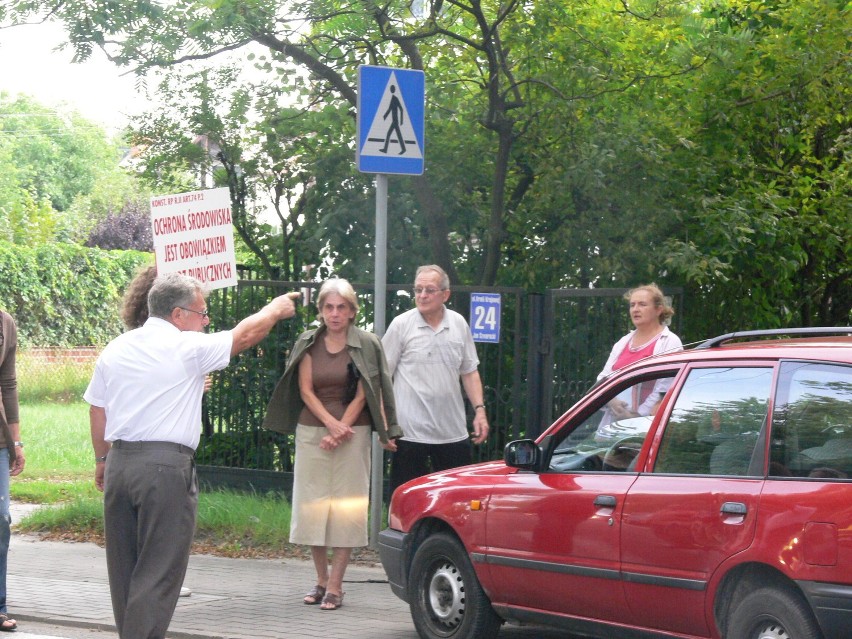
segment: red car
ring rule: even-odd
[[[555,626],[587,636],[755,639],[849,639],[852,628],[852,329],[805,329],[782,331],[749,332],[718,337],[692,350],[651,358],[619,371],[595,387],[537,440],[519,440],[506,445],[504,459],[429,475],[405,484],[392,495],[388,528],[380,533],[379,550],[394,593],[408,602],[418,634],[425,639],[487,639],[495,636],[504,621]],[[636,413],[639,405],[652,405],[651,416]]]

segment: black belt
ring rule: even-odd
[[[186,454],[194,458],[195,454],[195,450],[187,446],[175,442],[159,441],[136,441],[116,440],[111,443],[113,448],[129,451],[139,451],[162,450],[175,451]]]

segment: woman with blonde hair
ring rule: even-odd
[[[599,380],[630,364],[650,356],[684,349],[678,336],[669,329],[667,324],[674,313],[674,309],[656,284],[652,283],[639,286],[628,291],[624,297],[629,302],[629,315],[635,329],[616,342],[602,371],[598,376]],[[604,417],[601,426],[605,425],[613,419],[652,415],[670,386],[671,379],[660,379],[650,388],[643,388],[641,394],[631,405],[621,400],[613,400],[608,407],[611,414]]]
[[[294,432],[296,442],[290,542],[310,546],[317,575],[316,583],[302,600],[309,605],[320,604],[321,610],[335,610],[343,605],[342,581],[354,547],[366,546],[371,456],[371,431],[376,430],[384,448],[393,451],[402,432],[397,422],[392,383],[381,342],[375,335],[354,326],[358,305],[354,289],[345,279],[329,279],[321,286],[317,299],[320,327],[299,335],[267,409],[263,427],[282,433]],[[331,552],[331,567],[328,558],[329,548]]]

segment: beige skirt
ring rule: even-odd
[[[340,547],[360,547],[368,544],[368,511],[371,457],[371,427],[355,425],[353,438],[332,450],[322,450],[318,444],[327,433],[325,428],[298,424],[295,436],[296,443],[290,537],[291,543],[315,546]]]

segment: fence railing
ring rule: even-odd
[[[472,293],[499,293],[501,297],[501,329],[499,343],[476,344],[492,433],[486,445],[474,447],[476,461],[500,458],[506,442],[523,437],[535,437],[591,387],[614,342],[631,327],[622,296],[626,289],[570,290],[558,289],[532,295],[519,288],[456,286],[447,305],[468,318]],[[214,291],[207,300],[212,330],[228,329],[278,295],[296,289],[304,294],[295,318],[278,324],[264,341],[237,357],[228,368],[214,373],[212,389],[204,395],[202,433],[197,462],[206,466],[292,472],[295,448],[291,437],[260,429],[268,400],[284,368],[291,347],[299,333],[316,324],[315,294],[321,283],[250,279],[253,274],[243,269],[238,286]],[[19,379],[55,377],[57,386],[40,397],[79,398],[86,386],[98,352],[95,348],[73,349],[33,349],[18,353]],[[385,315],[389,320],[414,306],[409,285],[387,285]],[[374,285],[353,283],[361,307],[356,321],[363,328],[371,331],[374,314]],[[677,308],[683,309],[683,292],[679,289],[667,290]],[[677,314],[673,328],[678,332]]]
[[[284,369],[289,351],[299,333],[315,325],[317,311],[313,299],[320,284],[315,282],[283,282],[267,280],[241,280],[236,288],[215,291],[208,301],[212,329],[231,326],[239,319],[255,311],[273,297],[287,291],[301,290],[304,302],[292,320],[281,322],[261,345],[245,352],[225,370],[214,374],[214,384],[205,397],[203,435],[198,452],[199,463],[217,466],[231,466],[290,472],[295,449],[292,437],[265,431],[259,428],[269,398]],[[528,397],[524,385],[527,335],[524,329],[528,313],[525,291],[515,288],[455,287],[448,306],[465,316],[469,316],[470,294],[474,292],[499,292],[503,300],[503,321],[499,344],[477,344],[482,379],[492,432],[486,445],[474,449],[476,461],[500,457],[505,443],[525,432],[524,416]],[[391,318],[414,306],[408,286],[388,284],[386,296],[386,317]],[[355,322],[362,328],[371,331],[374,312],[374,290],[372,285],[353,283],[361,307]]]

